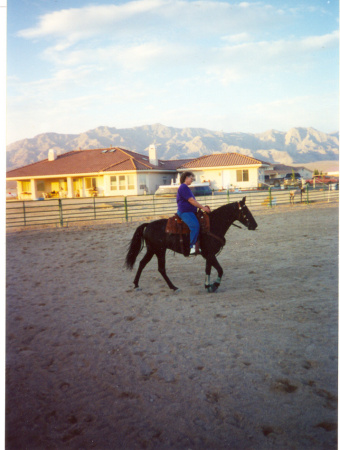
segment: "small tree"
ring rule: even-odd
[[[295,172],[293,168],[292,171],[292,181],[295,181]]]

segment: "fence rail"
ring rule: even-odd
[[[6,206],[6,227],[20,227],[46,225],[52,225],[65,226],[72,222],[76,222],[96,220],[110,220],[114,222],[122,222],[151,219],[158,216],[169,216],[177,212],[176,198],[167,198],[149,195],[148,196],[115,197],[68,199],[53,199],[41,201],[24,200],[16,201],[7,201]],[[269,188],[268,190],[256,191],[215,193],[211,196],[197,198],[200,203],[207,204],[213,209],[228,203],[240,200],[243,196],[247,196],[247,205],[252,209],[261,209],[290,203],[290,190],[277,190]],[[307,204],[318,202],[338,202],[339,194],[337,190],[332,190],[330,185],[322,188],[308,188],[304,194],[302,201]],[[295,198],[295,203],[300,203],[300,196]]]

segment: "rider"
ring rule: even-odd
[[[181,184],[178,190],[177,195],[177,201],[178,209],[177,213],[180,218],[187,224],[190,230],[190,255],[194,255],[197,254],[195,247],[198,238],[200,225],[198,220],[196,216],[197,208],[199,208],[205,212],[210,212],[209,206],[203,206],[199,203],[198,203],[189,187],[194,180],[195,176],[192,172],[186,171],[181,174],[180,179]]]

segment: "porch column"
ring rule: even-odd
[[[82,178],[81,180],[82,186],[81,197],[85,197],[86,195],[85,182],[85,178]]]
[[[67,177],[67,197],[69,198],[73,198],[74,196],[74,194],[73,181],[71,177]]]
[[[31,196],[32,200],[37,200],[38,197],[37,192],[37,183],[35,179],[32,179],[30,180],[31,184]]]

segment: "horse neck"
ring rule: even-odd
[[[211,213],[210,220],[211,228],[214,233],[219,235],[224,236],[230,227],[237,218],[237,211],[234,203],[232,203],[218,208]]]

